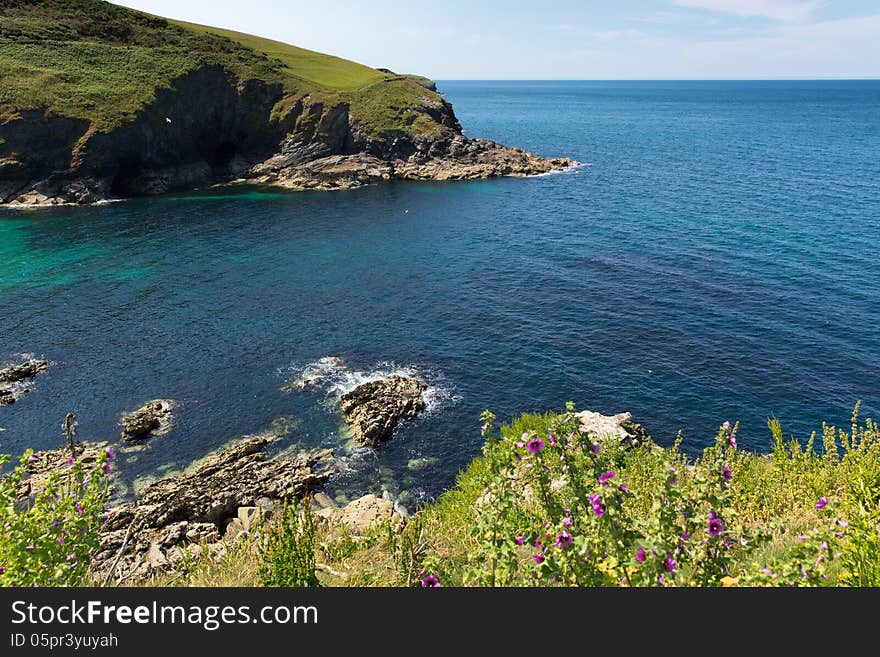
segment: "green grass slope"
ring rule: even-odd
[[[350,103],[352,116],[375,135],[394,129],[427,136],[439,134],[440,128],[416,108],[439,101],[439,97],[409,78],[385,73],[353,62],[274,41],[226,30],[168,20],[98,0],[1,0],[0,13],[0,121],[24,110],[45,110],[48,114],[88,120],[96,130],[109,131],[133,119],[138,110],[153,101],[157,89],[170,87],[175,79],[204,66],[221,66],[240,80],[257,79],[282,86],[286,94],[276,109],[282,113],[295,99],[307,95],[318,101]]]

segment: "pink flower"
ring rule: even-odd
[[[545,557],[544,555],[539,553],[540,554],[536,554],[532,557],[536,565],[540,565],[545,561]]]
[[[111,467],[109,463],[105,462],[102,467],[103,467],[103,471],[105,474],[109,474],[111,470]]]
[[[438,578],[434,572],[425,574],[425,571],[421,571],[419,574],[419,578],[421,582],[421,588],[435,588],[440,587],[440,582]]]
[[[563,526],[567,529],[570,529],[572,525],[572,518],[569,516],[567,516],[563,518],[562,522]]]
[[[732,473],[728,465],[726,464],[722,467],[722,472],[723,480],[728,484],[732,478]]]
[[[737,440],[736,433],[732,432],[728,438],[728,444],[735,449],[736,447],[737,449]]]
[[[530,440],[529,440],[526,446],[527,449],[530,454],[538,454],[543,450],[545,445],[543,439],[536,437]]]
[[[564,531],[557,535],[557,541],[553,544],[556,546],[564,549],[570,547],[573,541],[572,535]]]
[[[524,537],[520,536],[516,536],[514,540],[515,540],[516,544],[522,546],[524,543]]]
[[[828,503],[828,498],[826,497],[822,497],[817,501],[815,506],[816,510],[820,510],[824,508]]]
[[[731,428],[731,424],[729,421],[725,421],[724,423],[723,421],[722,427],[725,429],[729,429]]]
[[[548,441],[551,447],[555,447],[557,444],[557,440],[554,434],[550,433],[548,435]]]
[[[623,484],[618,487],[620,492],[625,493],[629,493],[629,490],[627,485]]]
[[[615,474],[614,470],[609,470],[609,471],[601,473],[598,478],[598,480],[601,486],[606,487],[609,480],[614,478]]]
[[[66,464],[67,466],[71,466],[72,465],[74,461],[73,457],[68,457],[66,460]]]
[[[486,432],[488,428],[488,424],[483,423],[485,424],[481,425],[481,432],[484,433]]]
[[[115,454],[113,450],[111,450],[113,449],[108,447],[106,450],[107,457],[109,460],[113,460],[115,458]]]
[[[635,560],[639,563],[644,563],[646,560],[646,554],[645,549],[641,546],[639,546],[636,552],[635,556]]]

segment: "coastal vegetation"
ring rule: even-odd
[[[563,411],[523,415],[498,428],[489,411],[482,418],[483,451],[458,478],[453,488],[409,519],[385,518],[360,531],[321,522],[306,503],[287,505],[272,518],[256,524],[221,554],[199,549],[186,555],[172,572],[153,575],[145,584],[289,586],[873,586],[880,584],[880,428],[870,419],[860,422],[856,406],[849,431],[827,426],[804,442],[785,436],[780,422],[771,418],[769,454],[748,453],[737,446],[737,425],[724,421],[711,444],[695,459],[686,458],[680,440],[663,449],[642,433],[636,444],[586,432],[572,404]],[[90,473],[74,469],[66,478],[56,479],[25,508],[16,508],[15,495],[25,463],[2,481],[7,530],[0,543],[3,584],[80,584],[105,500],[102,474],[113,452],[106,452]],[[61,550],[52,522],[76,527]],[[64,567],[72,553],[80,570]]]
[[[169,20],[97,0],[13,0],[0,6],[0,75],[5,83],[0,88],[0,117],[8,117],[25,110],[45,110],[48,114],[87,120],[95,130],[108,131],[133,119],[136,113],[154,100],[157,89],[170,89],[175,79],[206,66],[220,67],[233,73],[241,83],[250,79],[283,86],[284,94],[278,101],[276,113],[293,104],[291,98],[310,94],[315,100],[332,103],[344,100],[351,102],[365,122],[374,122],[388,129],[416,129],[405,123],[406,106],[417,103],[426,90],[414,81],[333,56],[266,39],[231,31]]]

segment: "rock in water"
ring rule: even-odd
[[[427,388],[427,384],[420,380],[396,375],[383,379],[365,383],[340,397],[340,407],[359,444],[363,446],[377,446],[390,438],[401,422],[413,419],[426,407],[421,393]]]
[[[170,430],[171,415],[174,404],[173,400],[151,400],[140,408],[124,418],[122,422],[122,438],[127,441],[134,441],[146,439],[153,435],[159,435]]]
[[[17,387],[20,393],[28,392],[28,388],[20,388],[19,385],[29,380],[34,378],[48,367],[47,360],[32,359],[23,363],[9,366],[0,370],[0,405],[7,405],[15,403],[15,392]]]

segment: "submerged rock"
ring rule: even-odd
[[[338,356],[327,356],[321,358],[317,361],[306,366],[301,376],[282,388],[282,391],[291,392],[305,389],[314,386],[327,377],[340,371],[345,370],[347,366],[343,358]]]
[[[363,446],[377,446],[391,437],[401,422],[414,419],[426,406],[421,394],[427,389],[427,384],[420,380],[396,375],[383,379],[364,383],[340,398],[340,407],[358,443]]]
[[[8,405],[16,402],[16,393],[23,394],[31,391],[26,387],[22,387],[24,383],[34,378],[48,367],[48,361],[39,359],[31,359],[26,362],[0,369],[0,405]]]
[[[122,438],[127,441],[145,440],[153,435],[160,435],[168,432],[171,427],[172,412],[174,405],[174,401],[160,399],[150,401],[132,413],[124,417],[122,421]]]

